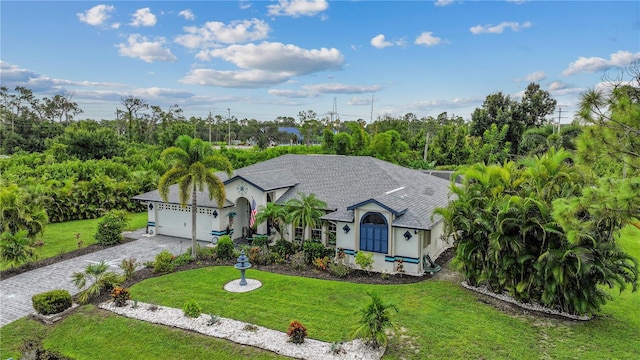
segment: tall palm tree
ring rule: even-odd
[[[289,199],[285,205],[288,213],[287,218],[287,222],[294,224],[294,226],[299,225],[304,229],[301,244],[301,249],[304,244],[307,226],[313,228],[319,223],[320,217],[325,214],[324,210],[327,206],[325,202],[318,198],[312,193],[307,195],[302,192],[298,193],[299,198]]]
[[[171,166],[160,179],[158,189],[163,201],[167,202],[170,186],[177,183],[181,206],[185,208],[190,197],[191,201],[192,227],[192,257],[196,258],[196,238],[197,196],[198,191],[202,192],[206,186],[210,199],[215,199],[219,208],[223,207],[226,196],[224,183],[216,176],[213,169],[225,172],[231,176],[233,170],[232,166],[227,158],[215,155],[210,144],[198,139],[193,139],[189,136],[183,135],[178,137],[175,146],[165,149],[161,154],[161,158]]]
[[[260,206],[256,215],[256,224],[261,224],[265,222],[271,222],[275,226],[278,233],[279,233],[281,240],[283,237],[283,228],[286,223],[287,210],[284,206],[274,203],[267,203],[266,206]]]

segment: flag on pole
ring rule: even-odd
[[[255,224],[257,211],[257,207],[256,204],[255,199],[252,199],[251,209],[250,218],[250,227],[253,228]]]

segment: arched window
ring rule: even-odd
[[[360,250],[387,254],[388,250],[388,226],[385,217],[378,213],[371,212],[364,215],[361,220],[360,227]]]

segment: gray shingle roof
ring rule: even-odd
[[[370,157],[330,155],[302,155],[289,154],[236,170],[230,179],[225,173],[218,173],[219,178],[225,182],[239,176],[263,190],[268,191],[276,189],[289,188],[276,202],[282,204],[297,196],[298,192],[313,193],[320,199],[326,202],[328,211],[336,211],[322,217],[327,220],[354,222],[353,211],[349,210],[351,206],[369,201],[374,201],[400,214],[393,222],[393,226],[422,229],[430,229],[440,221],[440,216],[431,219],[434,209],[448,205],[449,181],[419,171],[406,168]],[[157,191],[139,195],[133,199],[160,201]],[[204,206],[215,206],[208,198],[207,192],[199,194],[198,203]],[[174,200],[170,193],[169,202],[179,203],[176,192]],[[226,206],[234,205],[227,201]]]

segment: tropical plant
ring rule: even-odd
[[[38,258],[38,250],[34,245],[34,241],[28,238],[28,234],[27,230],[21,230],[14,234],[8,231],[3,232],[0,236],[0,260],[11,267],[17,267],[35,260]]]
[[[212,169],[223,171],[230,175],[233,170],[229,160],[221,156],[214,155],[212,146],[198,138],[194,139],[184,134],[177,139],[174,147],[167,148],[162,152],[161,157],[170,167],[161,177],[157,188],[164,202],[168,201],[170,186],[177,183],[179,197],[181,206],[185,208],[190,200],[191,206],[192,222],[191,226],[192,250],[192,257],[197,258],[196,226],[197,212],[197,193],[207,188],[210,199],[215,199],[221,209],[226,199],[225,187],[222,181],[217,177]]]
[[[0,232],[8,231],[14,234],[21,230],[27,230],[26,235],[30,238],[34,238],[39,234],[43,232],[45,227],[48,222],[48,217],[43,202],[45,197],[44,190],[41,186],[29,186],[23,188],[14,183],[0,185]]]
[[[300,225],[303,229],[303,236],[301,240],[300,249],[303,248],[306,237],[307,227],[315,227],[320,221],[320,217],[324,215],[324,210],[328,204],[316,197],[316,195],[312,193],[308,195],[302,192],[298,192],[298,198],[289,199],[285,205],[288,214],[287,217],[287,222],[293,224],[295,226]]]
[[[77,299],[79,303],[86,303],[91,297],[99,295],[104,290],[110,290],[121,283],[123,279],[121,276],[113,272],[106,271],[109,269],[109,264],[104,260],[100,261],[102,262],[89,264],[84,271],[74,273],[72,276],[72,282],[79,290],[82,289],[77,295]]]
[[[286,223],[287,211],[285,207],[281,205],[275,203],[269,202],[264,206],[262,205],[258,207],[258,211],[256,215],[256,224],[261,224],[265,222],[270,223],[274,225],[281,239],[283,238],[284,227]]]
[[[289,336],[289,342],[296,344],[303,344],[307,335],[307,329],[303,324],[296,320],[293,321],[289,323],[289,327],[287,331],[287,335]]]
[[[116,307],[120,307],[125,306],[127,301],[131,299],[130,293],[128,288],[124,288],[115,286],[112,290],[111,293],[111,297],[113,302]]]
[[[358,310],[356,313],[360,317],[356,325],[351,334],[352,338],[362,338],[370,346],[374,348],[382,347],[386,347],[388,340],[388,332],[393,333],[396,327],[390,313],[392,309],[398,312],[398,308],[393,303],[384,303],[380,297],[374,293],[366,293],[370,296],[371,300],[366,306]]]
[[[455,176],[462,175],[462,186],[452,186],[451,190],[456,197],[447,208],[438,209],[436,213],[444,216],[446,229],[455,239],[456,258],[468,283],[474,286],[484,284],[496,293],[507,292],[516,299],[541,303],[548,307],[574,314],[594,314],[610,297],[599,286],[618,286],[622,291],[628,283],[637,289],[638,263],[618,248],[615,239],[622,226],[637,219],[639,196],[640,182],[615,182],[595,183],[589,171],[577,165],[567,151],[551,148],[548,153],[523,160],[520,164],[508,162],[501,166],[477,164],[463,169]],[[618,186],[625,190],[624,194],[614,192]]]

